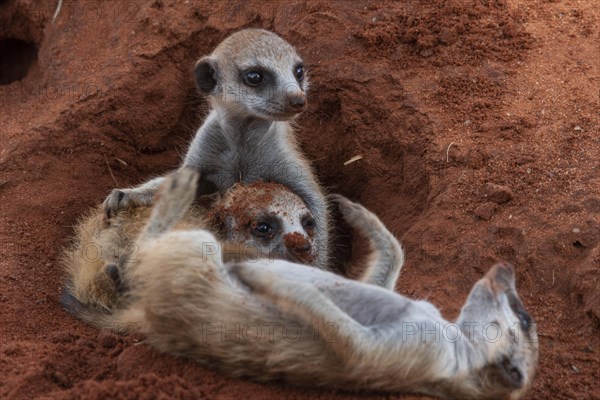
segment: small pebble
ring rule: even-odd
[[[66,387],[70,386],[70,384],[69,380],[65,374],[60,371],[54,371],[52,374],[52,378],[54,382],[61,386]]]
[[[486,221],[490,220],[493,215],[495,212],[497,207],[495,203],[490,202],[486,202],[478,206],[474,211],[475,216],[482,220]]]
[[[513,198],[513,194],[512,189],[506,186],[494,184],[489,182],[486,186],[487,196],[491,201],[497,204],[501,204],[509,202]]]

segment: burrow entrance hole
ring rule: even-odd
[[[23,40],[12,38],[4,38],[0,40],[0,85],[7,85],[11,83],[22,79],[26,77],[31,67],[37,60],[37,49],[34,44]]]

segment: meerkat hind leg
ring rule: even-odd
[[[184,215],[194,201],[196,195],[199,173],[191,168],[184,168],[173,173],[165,178],[157,195],[157,199],[148,222],[139,239],[140,243],[149,239],[155,238],[164,233],[177,223]]]
[[[233,265],[231,271],[244,284],[258,294],[270,299],[281,311],[290,313],[297,316],[307,324],[315,328],[322,339],[333,352],[342,360],[347,360],[354,356],[360,356],[364,352],[368,352],[368,346],[364,346],[371,341],[369,330],[349,316],[311,284],[307,283],[290,281],[273,272],[266,270],[263,266],[247,263]]]
[[[386,228],[377,216],[358,203],[355,203],[340,195],[334,194],[329,197],[337,203],[344,218],[348,224],[366,238],[367,238],[372,249],[366,269],[359,280],[363,282],[383,287],[390,290],[394,290],[404,261],[404,257],[402,249],[396,238]]]

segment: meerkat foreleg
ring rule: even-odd
[[[165,176],[155,178],[136,187],[124,189],[114,189],[105,200],[103,204],[104,215],[107,220],[120,210],[133,207],[148,206],[152,205],[155,196],[166,178]],[[196,134],[187,152],[183,162],[177,171],[181,171],[185,169],[194,169],[200,173],[200,162],[202,151],[202,134]],[[199,132],[203,131],[204,125],[200,128]]]
[[[321,269],[328,270],[330,269],[329,262],[329,241],[330,215],[326,199],[319,190],[318,185],[315,184],[314,187],[304,193],[298,193],[300,197],[304,200],[315,219],[315,242],[317,246],[317,260],[316,265]]]
[[[337,203],[344,218],[349,225],[367,239],[372,250],[365,270],[359,280],[363,282],[383,287],[390,290],[394,290],[404,261],[404,255],[401,247],[399,243],[392,233],[388,231],[379,218],[360,204],[352,202],[346,198],[340,195],[334,194],[329,197]]]
[[[105,218],[108,219],[113,215],[120,210],[132,207],[149,206],[153,203],[154,197],[160,188],[167,176],[162,176],[155,178],[136,187],[124,189],[114,189],[105,200],[103,203]],[[202,158],[210,155],[210,150],[204,150],[202,139],[204,135],[198,132],[194,138],[179,169],[173,173],[187,169],[194,169],[200,174],[202,169],[201,164]],[[208,121],[212,121],[213,117],[209,116],[206,123],[200,128],[199,132],[204,132],[212,126]]]
[[[115,213],[122,209],[133,207],[147,206],[151,205],[154,197],[165,177],[157,177],[137,187],[124,189],[113,189],[109,196],[104,200],[103,205],[104,215],[106,219],[110,219]]]
[[[270,299],[282,312],[294,315],[308,325],[313,327],[321,338],[336,355],[345,362],[354,362],[369,352],[370,346],[374,341],[370,330],[353,319],[338,307],[315,287],[309,283],[290,281],[256,263],[243,263],[232,267],[231,272],[237,276],[239,280],[255,292]]]
[[[309,208],[315,219],[316,230],[315,231],[315,242],[318,247],[317,261],[316,265],[321,269],[328,270],[330,269],[329,262],[330,257],[329,250],[329,240],[330,216],[327,203],[325,197],[320,194],[315,196],[315,200]]]

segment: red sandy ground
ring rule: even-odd
[[[230,32],[248,26],[272,29],[298,47],[311,71],[310,109],[299,119],[298,139],[325,186],[359,201],[377,213],[402,241],[408,257],[398,289],[408,296],[431,299],[449,319],[456,315],[472,284],[498,259],[516,264],[519,293],[539,325],[541,359],[530,399],[600,399],[600,169],[599,44],[600,8],[595,0],[471,0],[380,2],[243,2],[145,1],[95,3],[66,1],[56,22],[50,22],[57,1],[0,1],[0,38],[14,37],[35,43],[39,50],[37,61],[24,79],[0,87],[2,123],[0,161],[0,308],[1,312],[0,389],[1,398],[145,398],[363,398],[375,395],[292,388],[281,384],[262,385],[226,377],[215,371],[156,353],[142,344],[90,328],[64,312],[59,303],[64,276],[58,264],[59,254],[78,217],[115,187],[133,184],[176,167],[184,146],[200,123],[206,104],[196,93],[191,72],[195,58],[208,53]],[[364,158],[346,166],[342,163],[356,155]]]

